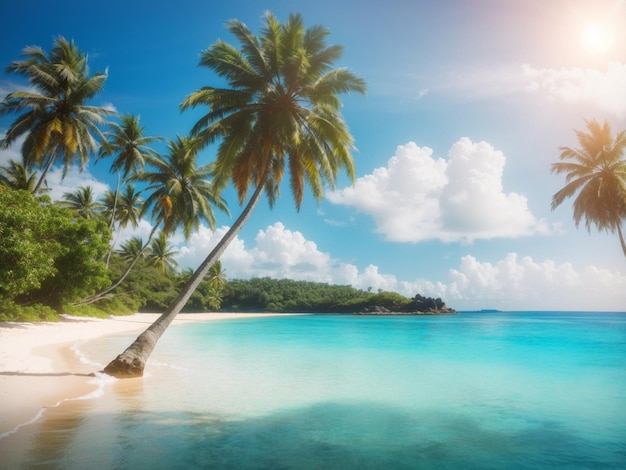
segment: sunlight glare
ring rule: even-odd
[[[606,51],[611,47],[615,40],[615,34],[604,25],[597,23],[590,24],[583,30],[581,40],[582,40],[582,44],[586,51],[593,53],[601,53]]]

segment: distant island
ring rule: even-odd
[[[378,305],[374,305],[366,307],[360,311],[353,314],[355,315],[380,315],[384,316],[403,315],[439,315],[458,314],[455,310],[447,307],[445,303],[439,298],[435,299],[418,294],[413,298],[411,303],[406,305],[401,309],[391,309]]]
[[[262,312],[372,315],[433,315],[458,313],[453,309],[449,308],[442,299],[426,297],[420,294],[411,297],[407,297],[396,292],[380,291],[375,293],[368,290],[355,289],[351,286],[284,279],[274,279],[266,277],[243,280],[229,280],[224,288],[220,311],[229,312]],[[194,311],[193,301],[198,298],[197,294],[192,299],[186,310]],[[205,311],[203,305],[199,303],[195,311]]]

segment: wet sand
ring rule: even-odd
[[[40,422],[41,417],[64,402],[88,396],[99,390],[98,379],[90,375],[98,370],[94,364],[82,362],[72,348],[75,344],[107,336],[141,332],[157,318],[159,314],[137,314],[133,315],[103,319],[75,317],[65,317],[61,322],[31,323],[0,323],[0,449],[4,440],[14,434],[23,432],[34,423]],[[178,323],[217,320],[231,318],[261,316],[267,314],[213,313],[181,314],[174,320],[174,324]],[[103,363],[114,358],[103,358]]]

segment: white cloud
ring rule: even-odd
[[[549,98],[574,104],[579,103],[590,104],[605,112],[622,118],[626,113],[626,64],[611,62],[605,72],[593,69],[573,68],[547,68],[537,69],[527,64],[523,65],[523,73],[527,81],[527,91],[545,93]]]
[[[23,141],[22,137],[21,139],[9,148],[7,149],[0,149],[0,166],[7,166],[10,161],[21,162],[22,160],[20,149]],[[7,129],[0,129],[0,135],[2,139],[5,136]]]
[[[545,222],[536,219],[528,208],[526,198],[518,194],[503,192],[502,177],[505,161],[504,155],[485,142],[473,143],[469,138],[461,138],[449,151],[448,160],[433,158],[431,148],[419,147],[413,142],[398,147],[394,156],[388,161],[387,166],[375,169],[372,174],[359,178],[354,186],[328,193],[327,197],[333,203],[352,207],[373,217],[378,230],[388,241],[405,242],[417,242],[434,239],[446,242],[524,236],[548,231]]]
[[[113,113],[117,113],[118,111],[115,105],[109,102],[107,102],[100,106],[103,108]]]
[[[134,237],[139,237],[145,243],[148,238],[153,226],[150,222],[144,219],[141,219],[137,227],[128,226],[120,230],[119,235],[114,233],[113,236],[118,238],[114,238],[115,248],[117,248],[127,240]]]
[[[622,310],[626,304],[626,275],[593,266],[588,266],[578,271],[569,263],[557,265],[551,260],[538,262],[527,256],[520,259],[517,254],[511,253],[497,263],[481,262],[472,256],[462,257],[459,268],[450,270],[447,282],[434,285],[424,281],[417,281],[414,286],[421,286],[425,294],[441,296],[451,305],[458,304],[467,309],[491,307],[506,310]]]
[[[538,261],[511,253],[495,263],[482,262],[470,255],[462,257],[457,267],[449,270],[447,279],[438,281],[422,279],[400,280],[393,274],[381,273],[376,265],[370,265],[361,271],[357,266],[333,258],[330,254],[319,251],[315,243],[305,238],[300,232],[288,230],[282,223],[278,222],[258,232],[253,247],[246,247],[242,239],[236,238],[223,255],[222,262],[229,280],[265,276],[352,286],[359,289],[376,291],[383,290],[395,291],[410,297],[416,294],[442,298],[449,306],[462,310],[493,308],[505,310],[622,310],[626,304],[626,275],[594,266],[577,268],[567,262],[559,265],[550,260]],[[179,248],[178,260],[182,268],[189,267],[196,268],[229,228],[224,226],[214,232],[204,227]]]
[[[69,168],[64,180],[62,177],[62,168],[52,168],[46,177],[47,184],[50,189],[48,195],[54,200],[61,200],[64,193],[73,192],[77,190],[80,186],[91,186],[93,190],[94,198],[99,199],[110,188],[107,184],[98,180],[87,171],[81,173],[78,167],[73,166]]]

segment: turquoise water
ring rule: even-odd
[[[51,468],[109,468],[192,469],[196,468],[271,469],[469,469],[626,468],[626,314],[590,313],[525,313],[467,314],[439,317],[394,317],[306,316],[239,319],[171,326],[157,347],[144,380],[108,384],[104,398],[84,403],[85,413],[60,428],[50,423],[46,432],[56,433],[55,452],[41,451],[32,458]],[[111,358],[128,344],[128,338],[114,338],[84,346],[86,356]]]

